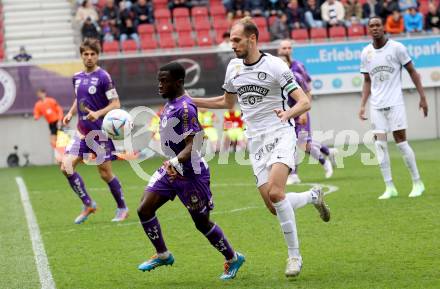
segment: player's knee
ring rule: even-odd
[[[65,158],[61,162],[60,166],[60,170],[64,176],[68,177],[69,176],[73,174],[73,169],[71,165],[70,166],[71,169],[69,169],[69,165]]]
[[[155,210],[152,209],[148,204],[142,203],[141,203],[137,209],[137,213],[140,219],[149,219],[153,218],[155,214]]]
[[[270,183],[269,188],[270,186],[269,193],[269,198],[272,203],[276,203],[284,199],[285,195],[284,191],[284,187],[281,186],[273,183]]]
[[[100,168],[99,171],[99,173],[102,179],[107,182],[110,182],[113,177],[112,171],[107,169]]]
[[[203,234],[205,235],[206,234],[211,230],[214,225],[212,222],[208,221],[201,221],[195,220],[194,222],[197,229],[199,231]]]

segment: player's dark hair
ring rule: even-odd
[[[369,18],[368,21],[367,25],[369,25],[372,20],[375,19],[379,19],[380,20],[382,25],[384,24],[383,21],[383,19],[379,16],[373,16]]]
[[[253,22],[251,17],[247,16],[239,20],[239,22],[243,27],[244,34],[248,37],[249,37],[253,34],[255,34],[257,42],[259,37],[259,32],[258,28],[254,22]]]
[[[100,54],[101,48],[99,40],[95,39],[87,38],[81,44],[79,49],[81,54],[88,49],[92,50],[93,51],[98,54]]]
[[[185,69],[184,68],[180,63],[176,62],[170,62],[160,67],[159,71],[168,71],[173,79],[176,80],[184,80],[186,75]]]

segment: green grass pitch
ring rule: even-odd
[[[186,210],[177,199],[166,204],[158,213],[166,242],[176,259],[175,265],[144,273],[137,270],[137,265],[154,253],[138,222],[136,211],[145,183],[137,177],[126,162],[114,162],[114,170],[122,182],[131,214],[128,220],[120,225],[109,222],[114,214],[115,204],[106,186],[99,178],[95,167],[82,165],[79,170],[91,195],[98,203],[99,211],[83,225],[74,225],[73,221],[79,212],[81,204],[56,166],[32,167],[0,170],[0,289],[28,288],[40,288],[31,242],[15,178],[20,175],[25,180],[57,288],[87,289],[186,288],[362,288],[440,288],[440,140],[412,142],[426,190],[422,197],[411,199],[407,197],[411,189],[410,177],[401,157],[394,145],[390,144],[394,181],[400,194],[398,198],[380,201],[376,198],[383,192],[384,186],[378,166],[362,166],[360,152],[368,152],[364,146],[355,156],[344,159],[345,168],[336,170],[333,178],[325,180],[322,168],[317,165],[302,165],[299,172],[303,182],[328,184],[339,187],[337,191],[326,197],[332,212],[332,220],[323,224],[312,205],[296,211],[301,251],[304,263],[301,275],[295,280],[287,280],[284,276],[286,249],[278,222],[265,208],[254,183],[251,167],[237,165],[231,156],[229,165],[220,165],[210,161],[215,207],[212,217],[222,228],[235,248],[246,255],[247,260],[234,281],[222,282],[218,278],[222,270],[223,258],[194,227]],[[144,161],[143,168],[151,174],[160,164],[161,159]],[[300,191],[308,186],[288,186],[288,191]]]

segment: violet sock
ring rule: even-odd
[[[163,253],[168,251],[163,238],[161,230],[160,224],[156,216],[148,220],[144,220],[144,217],[139,214],[139,217],[145,233],[148,237],[155,248],[158,254]]]
[[[126,208],[125,199],[124,201],[124,196],[121,185],[117,177],[115,176],[108,184],[110,190],[117,204],[118,209],[122,209]]]
[[[205,236],[214,247],[222,254],[223,254],[226,260],[232,260],[235,256],[235,252],[232,248],[220,227],[218,225],[214,224],[214,225],[209,232],[205,234]]]
[[[81,200],[85,206],[91,206],[92,202],[91,198],[90,197],[87,193],[84,183],[80,175],[76,172],[75,173],[67,177],[69,183],[74,192],[76,193]]]

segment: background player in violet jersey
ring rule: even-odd
[[[164,265],[173,265],[174,257],[168,250],[165,244],[156,212],[162,205],[178,196],[189,212],[194,222],[196,227],[225,258],[224,271],[220,278],[225,280],[234,278],[245,260],[244,256],[233,250],[226,237],[219,226],[210,220],[210,212],[213,208],[212,196],[210,188],[210,172],[207,164],[200,154],[200,148],[202,147],[203,131],[198,119],[197,109],[189,96],[185,95],[184,88],[185,69],[178,62],[172,62],[161,67],[158,74],[159,88],[159,94],[168,100],[160,117],[160,137],[162,150],[169,160],[164,162],[163,166],[159,168],[151,178],[145,191],[138,212],[141,223],[146,234],[158,253],[145,262],[139,265],[138,269],[142,271],[149,271]]]
[[[304,150],[314,158],[318,160],[325,170],[325,177],[330,178],[333,173],[333,166],[336,166],[335,157],[337,149],[333,148],[329,148],[325,145],[312,139],[310,123],[311,122],[309,111],[295,119],[295,129],[297,133],[298,143],[301,146],[305,146]],[[303,64],[299,61],[292,59],[292,44],[290,40],[284,40],[280,42],[278,49],[278,56],[283,56],[286,58],[283,58],[291,69],[295,77],[301,81],[297,81],[306,93],[311,101],[311,90],[310,86],[311,82],[311,78]],[[295,168],[288,177],[287,184],[292,184],[301,182],[297,174],[297,170]],[[290,98],[289,102],[293,102]]]
[[[361,72],[364,78],[359,116],[360,120],[366,120],[365,107],[368,99],[370,99],[370,115],[373,133],[375,134],[375,146],[380,167],[386,186],[386,190],[378,199],[387,199],[398,196],[398,192],[393,183],[392,178],[390,160],[387,144],[387,133],[392,132],[396,144],[399,149],[412,177],[413,185],[409,197],[419,197],[425,189],[418,170],[414,152],[406,140],[406,134],[407,122],[405,106],[403,98],[401,74],[403,67],[407,70],[420,96],[419,108],[423,111],[424,116],[427,117],[428,107],[420,77],[414,66],[406,48],[404,45],[385,36],[383,23],[381,17],[372,17],[368,23],[369,34],[372,36],[373,42],[364,48],[361,55]]]
[[[324,201],[324,194],[321,188],[315,187],[308,191],[300,193],[285,193],[287,178],[290,170],[295,167],[296,134],[292,119],[310,110],[310,103],[308,98],[296,82],[290,69],[280,58],[258,50],[258,40],[259,32],[257,27],[250,17],[245,17],[234,24],[231,29],[231,40],[234,51],[237,57],[231,60],[227,68],[223,88],[225,92],[220,96],[208,98],[192,98],[197,106],[209,108],[232,108],[238,98],[246,128],[246,135],[248,139],[249,156],[259,192],[270,212],[277,217],[286,242],[288,255],[285,273],[286,277],[294,277],[299,275],[302,267],[302,259],[299,248],[299,242],[296,227],[295,210],[308,204],[314,204],[320,215],[321,219],[328,223],[330,219],[330,212]],[[288,109],[286,96],[296,99],[296,104]]]
[[[72,106],[66,115],[63,120],[64,126],[69,123],[74,114],[78,114],[77,132],[70,145],[66,148],[66,152],[61,165],[61,169],[73,190],[79,197],[83,203],[84,207],[80,214],[75,220],[75,224],[80,224],[87,220],[88,216],[96,211],[96,203],[92,200],[87,192],[83,181],[80,175],[75,171],[75,167],[89,154],[95,154],[99,174],[103,180],[107,183],[112,194],[117,204],[117,209],[116,214],[112,221],[117,222],[125,220],[128,216],[128,209],[126,206],[121,185],[117,177],[113,174],[112,170],[111,161],[117,159],[113,153],[115,149],[113,143],[110,139],[100,140],[104,135],[100,135],[103,118],[107,112],[120,107],[119,98],[110,75],[104,70],[97,65],[100,51],[100,46],[98,40],[85,40],[80,47],[80,52],[84,67],[84,71],[77,73],[73,76],[73,84],[76,97]]]

